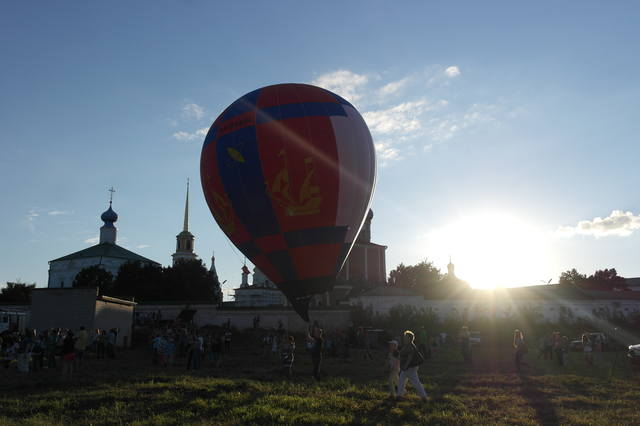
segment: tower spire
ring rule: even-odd
[[[187,179],[187,188],[185,204],[184,219],[183,229],[176,237],[176,251],[172,256],[174,265],[181,260],[196,260],[197,256],[194,252],[194,236],[189,232],[188,227],[189,190],[189,179]]]
[[[187,180],[187,188],[185,205],[184,220],[183,231],[187,231],[188,233],[188,223],[189,203],[189,177]]]

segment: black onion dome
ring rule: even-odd
[[[113,210],[111,206],[109,206],[108,210],[101,214],[101,220],[105,222],[106,223],[112,223],[117,221],[118,217],[117,213]]]

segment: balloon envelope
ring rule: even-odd
[[[204,142],[201,155],[201,179],[206,201],[217,223],[237,248],[277,285],[304,319],[308,322],[308,302],[313,295],[330,290],[357,236],[369,207],[375,183],[375,151],[370,133],[362,117],[350,103],[328,90],[306,84],[280,84],[262,88],[249,93],[234,102],[218,117],[210,128]]]

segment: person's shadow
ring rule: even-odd
[[[560,423],[554,404],[545,393],[539,387],[535,379],[523,373],[517,373],[521,381],[521,393],[523,397],[534,410],[535,410],[538,422],[544,425],[555,425]]]

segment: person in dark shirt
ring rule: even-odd
[[[324,342],[323,337],[323,330],[319,326],[315,326],[312,330],[311,334],[308,337],[311,344],[310,347],[313,365],[313,375],[314,379],[319,380],[320,376],[320,368],[322,357],[322,351]]]
[[[62,353],[63,365],[62,371],[63,375],[71,375],[73,372],[73,365],[75,357],[75,339],[72,331],[70,329],[66,335],[63,341],[62,346]]]

